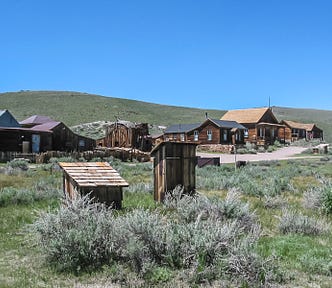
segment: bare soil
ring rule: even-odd
[[[259,153],[255,154],[229,154],[213,153],[209,153],[197,152],[197,156],[206,157],[220,157],[220,163],[233,163],[236,161],[247,161],[251,162],[258,161],[265,161],[282,160],[310,158],[322,157],[318,155],[304,155],[298,156],[308,148],[302,147],[290,146],[288,147],[284,147],[272,152]]]

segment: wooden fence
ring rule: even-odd
[[[101,159],[111,157],[117,158],[123,161],[131,161],[135,160],[141,162],[145,162],[150,161],[150,154],[136,149],[116,148],[101,148],[91,151],[73,152],[51,151],[44,152],[39,154],[31,153],[5,152],[0,152],[0,162],[7,162],[16,159],[26,159],[33,163],[41,164],[42,163],[48,163],[51,158],[61,158],[68,157],[79,160],[84,158],[85,160],[90,161],[95,158],[99,158]]]

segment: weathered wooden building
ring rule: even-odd
[[[149,134],[148,123],[135,123],[128,121],[119,120],[112,123],[106,128],[106,133],[104,142],[107,147],[114,147],[133,148],[138,149],[144,151],[150,151],[152,146],[152,142]]]
[[[62,122],[55,121],[50,118],[46,116],[38,115],[34,115],[20,122],[21,125],[34,132],[38,131],[45,133],[50,133],[47,138],[38,136],[38,132],[31,141],[31,151],[36,153],[43,152],[51,150],[62,151],[80,151],[93,150],[96,145],[96,141],[90,138],[76,134]]]
[[[203,123],[187,124],[182,124],[172,125],[167,128],[164,133],[164,141],[187,142],[195,142],[201,144],[244,144],[244,133],[246,129],[243,125],[240,124],[235,121],[230,121],[215,119],[207,118]]]
[[[152,150],[151,155],[154,159],[154,197],[155,201],[163,201],[166,193],[171,191],[180,185],[184,188],[184,193],[193,194],[196,188],[196,180],[195,169],[197,164],[196,149],[197,143],[169,142],[162,142]]]
[[[1,110],[2,112],[0,131],[0,151],[7,152],[39,153],[53,150],[60,151],[80,151],[93,150],[95,146],[95,140],[90,138],[78,135],[73,132],[64,124],[53,120],[46,116],[34,115],[24,120],[19,123],[7,110]]]
[[[63,170],[63,189],[65,196],[71,199],[75,199],[78,195],[83,196],[91,193],[90,197],[97,201],[113,207],[119,210],[122,206],[123,194],[123,187],[128,187],[129,185],[119,174],[116,170],[111,167],[107,162],[77,162],[73,163],[63,162],[58,163]]]
[[[0,151],[5,152],[21,152],[26,153],[35,152],[39,152],[39,147],[43,147],[44,151],[48,151],[48,147],[51,151],[51,142],[52,136],[50,131],[42,131],[36,130],[32,131],[31,129],[25,128],[20,128],[0,127]]]
[[[279,139],[279,131],[285,129],[285,126],[279,123],[273,112],[271,108],[252,108],[254,109],[232,110],[225,113],[221,119],[222,120],[232,120],[237,122],[241,124],[246,127],[245,136],[245,142],[253,143],[259,145],[268,145],[273,144],[275,140],[279,140],[284,141],[284,139]]]
[[[316,124],[311,123],[311,124],[300,123],[298,122],[287,120],[282,120],[281,122],[285,127],[285,129],[279,131],[279,136],[280,138],[284,138],[287,142],[291,142],[296,141],[302,139],[308,140],[316,139],[323,140],[323,130],[317,127]]]

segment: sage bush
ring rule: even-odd
[[[296,212],[288,209],[284,209],[281,218],[280,216],[279,231],[283,234],[289,234],[291,233],[305,235],[320,235],[326,233],[330,231],[330,226],[327,222],[322,219],[318,219],[314,217],[310,217],[299,212]]]
[[[37,221],[33,224],[31,230],[34,234],[49,263],[61,271],[72,271],[76,273],[87,270],[94,270],[106,265],[124,265],[128,267],[145,281],[163,281],[177,275],[186,275],[183,281],[187,283],[203,283],[216,281],[223,278],[227,278],[235,285],[259,286],[264,285],[273,281],[274,267],[270,264],[270,259],[264,259],[254,252],[261,230],[254,213],[250,211],[248,205],[239,201],[240,193],[234,189],[230,191],[225,199],[212,199],[199,195],[192,197],[184,194],[181,187],[177,187],[172,193],[167,194],[164,205],[160,205],[155,209],[136,208],[125,213],[113,211],[100,204],[92,202],[87,196],[73,201],[68,200],[56,211],[41,214]]]

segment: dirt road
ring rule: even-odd
[[[236,154],[238,155],[230,154],[205,153],[197,152],[197,156],[206,157],[220,157],[220,163],[233,163],[236,161],[261,161],[282,160],[308,158],[320,157],[321,156],[316,156],[306,155],[293,157],[302,152],[308,148],[288,146],[290,147],[285,147],[281,148],[276,151],[270,153],[266,152],[265,153],[249,154]]]

